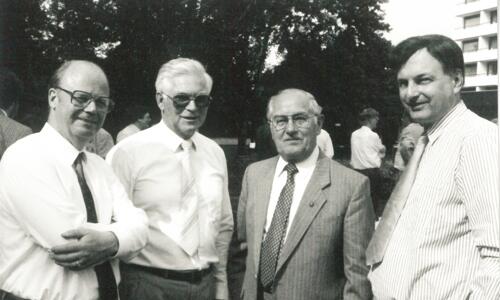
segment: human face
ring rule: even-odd
[[[79,150],[81,150],[89,140],[93,138],[104,122],[107,112],[96,109],[96,105],[93,100],[86,107],[78,107],[71,103],[71,97],[68,93],[56,88],[49,89],[49,103],[50,109],[49,122],[56,130]],[[90,93],[96,97],[109,97],[109,89],[108,82],[105,75],[101,69],[94,65],[84,62],[75,62],[65,70],[59,86],[69,91],[79,90]]]
[[[463,83],[463,76],[459,70],[453,74],[445,74],[440,62],[428,53],[427,49],[421,49],[414,53],[400,69],[397,76],[400,97],[402,104],[409,113],[412,120],[427,128],[436,123],[460,101],[459,93]]]
[[[200,95],[208,95],[210,91],[206,88],[204,77],[189,74],[174,77],[170,82],[164,79],[157,94],[157,101],[162,113],[162,118],[166,125],[179,136],[184,139],[189,139],[203,124],[207,115],[208,107],[200,107],[196,105],[195,101],[191,101],[185,106],[176,106],[170,97],[175,97],[176,95],[183,94],[195,96]]]
[[[152,120],[152,119],[149,113],[145,113],[142,118],[138,119],[139,124],[142,129],[145,129],[149,127]]]
[[[316,146],[316,136],[320,133],[322,122],[322,116],[314,116],[310,110],[310,100],[306,99],[300,95],[288,94],[285,94],[275,97],[271,103],[272,107],[270,119],[282,118],[286,117],[311,116],[306,124],[300,127],[289,120],[285,128],[279,130],[272,124],[270,125],[272,137],[279,154],[285,161],[294,163],[302,161],[308,158],[311,154]]]

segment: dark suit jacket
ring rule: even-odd
[[[5,150],[17,140],[32,133],[31,129],[21,124],[16,121],[11,119],[0,113],[0,159],[5,151]]]
[[[273,295],[275,299],[371,299],[372,295],[370,285],[366,276],[368,272],[365,262],[365,250],[373,232],[374,222],[374,212],[370,198],[369,183],[366,177],[335,162],[321,153],[314,171],[305,191],[278,262],[276,279],[273,285]],[[242,290],[243,298],[250,300],[257,299],[259,260],[265,222],[272,184],[278,156],[250,165],[245,172],[238,210],[238,237],[242,242],[246,242],[248,249],[245,277]]]

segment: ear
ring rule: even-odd
[[[59,100],[56,89],[52,88],[50,88],[48,92],[48,103],[51,110],[55,110],[59,101]]]
[[[464,85],[464,76],[462,72],[462,71],[457,69],[453,75],[454,87],[454,93],[456,94],[460,93],[460,91]]]
[[[155,97],[156,97],[157,106],[159,107],[162,112],[163,112],[164,108],[164,104],[163,97],[160,93],[156,93]]]
[[[316,117],[317,119],[317,135],[319,135],[321,131],[324,121],[324,115],[321,114]]]

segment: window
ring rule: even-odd
[[[476,40],[463,41],[462,46],[464,52],[470,52],[477,51],[478,49],[478,39],[474,39]]]
[[[486,86],[482,87],[482,90],[487,91],[493,90],[497,90],[498,87],[493,85],[489,85],[491,86]]]
[[[477,75],[477,64],[475,63],[471,64],[465,64],[464,68],[465,70],[465,76],[473,76]]]
[[[460,90],[463,92],[472,92],[476,90],[476,87],[465,87]]]
[[[492,61],[487,63],[487,75],[497,75],[497,63],[496,61]]]
[[[489,49],[497,49],[497,36],[493,36],[488,39]]]
[[[490,23],[492,23],[490,24],[497,23],[497,12],[498,11],[494,10],[490,12]]]
[[[480,23],[480,17],[478,13],[477,15],[475,15],[467,17],[464,18],[464,28],[467,28],[479,25]]]

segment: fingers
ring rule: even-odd
[[[84,228],[79,228],[75,229],[69,230],[61,234],[62,237],[66,239],[79,239],[88,234],[89,232],[89,230]]]
[[[83,249],[83,245],[77,241],[71,241],[65,244],[52,247],[50,250],[53,254],[64,254],[78,252]]]
[[[84,255],[83,253],[79,251],[80,252],[69,253],[57,254],[49,252],[49,256],[57,263],[57,262],[68,263],[73,263],[80,260],[83,256]]]

